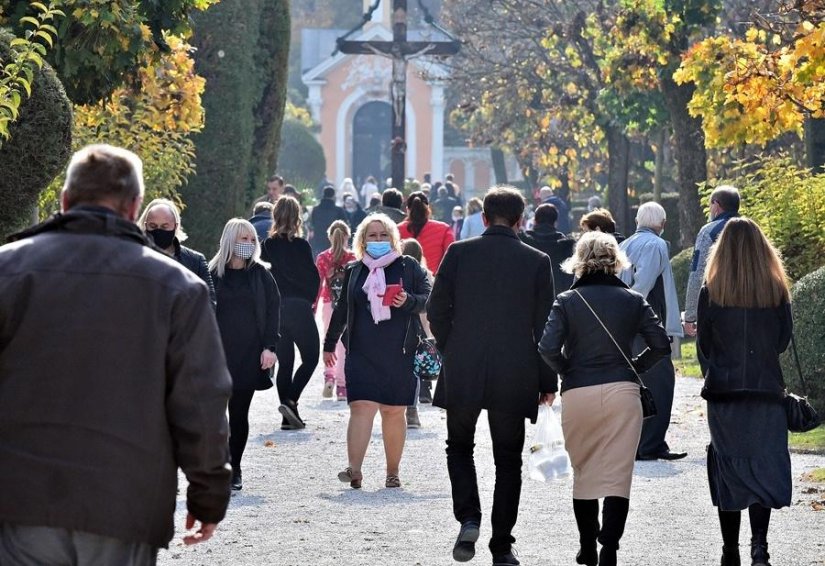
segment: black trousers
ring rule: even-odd
[[[637,455],[654,455],[669,451],[669,447],[665,439],[670,423],[675,386],[675,369],[669,357],[660,361],[650,370],[642,376],[644,383],[652,393],[657,410],[657,415],[644,420]]]
[[[276,386],[281,403],[289,400],[297,403],[319,362],[320,350],[320,340],[310,302],[304,299],[286,298],[281,300],[281,339],[277,346],[278,368],[276,379]],[[295,362],[295,349],[296,345],[301,357],[301,364],[293,374]]]
[[[229,443],[232,469],[238,470],[241,469],[241,461],[249,435],[249,411],[252,399],[254,394],[254,390],[233,390],[228,405],[230,434]]]
[[[489,411],[488,416],[496,473],[492,513],[491,517],[492,535],[489,546],[493,555],[503,554],[509,551],[515,540],[511,533],[517,519],[521,487],[522,452],[525,438],[525,417],[499,412]],[[454,514],[458,522],[475,521],[480,523],[482,515],[473,453],[475,445],[474,440],[476,426],[481,409],[455,408],[447,410],[447,461],[452,490]]]

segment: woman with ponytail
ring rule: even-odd
[[[228,367],[233,381],[233,390],[229,402],[230,450],[232,470],[232,490],[242,489],[241,460],[249,433],[248,415],[254,391],[272,388],[270,373],[276,362],[276,352],[279,339],[280,296],[277,284],[269,271],[269,265],[260,260],[260,247],[253,224],[237,217],[228,221],[222,233],[218,252],[208,264],[215,286],[217,302],[216,316]]]
[[[345,272],[346,265],[355,260],[355,256],[348,247],[351,231],[347,223],[341,220],[336,220],[328,228],[327,235],[331,244],[330,248],[320,253],[316,259],[316,266],[321,280],[321,284],[315,306],[316,310],[320,301],[325,333],[329,327],[332,311],[341,294]],[[347,401],[347,393],[344,372],[345,350],[341,341],[336,344],[335,352],[337,357],[336,363],[331,367],[325,367],[323,397],[328,398],[332,397],[334,387],[338,401]]]
[[[455,239],[454,233],[448,224],[430,219],[431,211],[428,198],[423,192],[417,191],[410,194],[406,201],[407,219],[398,226],[401,238],[415,238],[421,244],[427,263],[433,274],[437,274],[439,266],[448,247]]]

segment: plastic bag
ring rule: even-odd
[[[538,416],[528,459],[528,467],[529,477],[534,480],[546,482],[568,476],[572,472],[569,456],[565,448],[561,424],[558,417],[550,406],[543,404],[539,406]]]

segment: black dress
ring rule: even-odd
[[[349,347],[345,364],[346,381],[348,402],[366,400],[388,405],[408,406],[413,404],[417,391],[417,382],[413,373],[414,351],[404,352],[404,343],[410,316],[419,316],[391,307],[391,319],[375,323],[370,312],[368,297],[362,289],[369,271],[364,268],[355,282],[353,301],[353,320],[349,329]],[[403,261],[398,259],[384,269],[387,284],[398,284],[403,275]]]
[[[262,370],[260,358],[264,345],[261,340],[257,323],[255,298],[252,287],[252,279],[255,275],[253,271],[248,269],[231,269],[227,267],[217,289],[217,319],[228,366],[233,382],[233,390],[262,390],[272,387],[269,370]]]

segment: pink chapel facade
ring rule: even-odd
[[[389,87],[392,65],[390,59],[375,55],[332,55],[335,39],[346,32],[340,30],[302,30],[302,79],[309,89],[308,103],[313,119],[320,127],[318,138],[324,150],[327,165],[326,176],[337,186],[346,178],[352,178],[358,188],[370,174],[380,182],[389,175],[390,100]],[[406,112],[407,126],[406,174],[408,178],[423,179],[425,173],[430,173],[433,181],[443,180],[446,173],[452,173],[468,198],[476,193],[483,193],[495,180],[489,148],[445,147],[444,141],[446,73],[443,67],[422,57],[408,62]],[[389,27],[389,9],[383,6],[354,38],[365,40],[393,40]],[[515,159],[508,159],[508,178],[520,177]],[[410,39],[422,39],[428,37],[420,31],[410,30]],[[389,0],[382,0],[382,4],[389,5]]]

